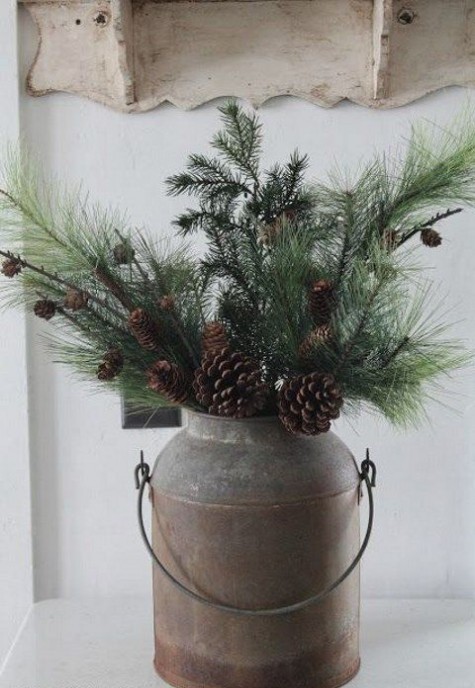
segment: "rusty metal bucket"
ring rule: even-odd
[[[144,529],[141,500],[139,506],[143,534],[156,564],[154,571],[155,637],[155,668],[163,679],[177,688],[335,688],[349,681],[359,669],[359,572],[357,565],[369,538],[370,526],[360,549],[359,499],[362,476],[368,486],[372,508],[371,483],[368,472],[360,474],[349,450],[332,432],[315,438],[289,436],[275,418],[231,420],[190,413],[187,427],[175,436],[160,454],[150,480],[148,470],[143,472],[141,497],[146,483],[150,481],[153,510],[153,542],[149,543]]]

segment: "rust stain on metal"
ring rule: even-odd
[[[155,468],[152,482],[154,547],[171,573],[194,591],[214,601],[243,608],[258,609],[292,604],[322,590],[342,573],[359,549],[358,473],[350,453],[338,439],[331,435],[301,444],[282,434],[276,421],[237,421],[220,424],[215,440],[210,442],[209,433],[214,434],[212,419],[192,417],[191,426],[168,445]],[[359,576],[357,571],[320,604],[277,617],[247,617],[207,607],[183,595],[156,568],[154,576],[156,650],[154,667],[169,684],[182,688],[335,688],[353,678],[359,666]],[[284,502],[285,480],[289,482],[289,503]],[[168,471],[173,460],[176,471]],[[209,471],[201,472],[209,460]]]

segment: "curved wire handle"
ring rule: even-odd
[[[151,482],[150,466],[144,462],[143,451],[141,453],[141,460],[135,469],[135,480],[138,493],[138,516],[140,532],[145,545],[153,561],[172,584],[193,600],[220,611],[228,612],[248,616],[277,616],[299,611],[321,601],[344,582],[354,570],[361,560],[370,540],[374,519],[374,508],[373,489],[376,485],[376,467],[369,457],[369,450],[366,450],[366,458],[361,465],[360,480],[366,484],[369,501],[369,513],[367,530],[359,551],[352,562],[339,578],[322,591],[300,602],[278,608],[248,609],[231,606],[212,601],[192,591],[173,576],[160,560],[154,551],[145,528],[143,513],[143,500],[146,486]]]

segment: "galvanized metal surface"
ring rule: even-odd
[[[199,594],[225,604],[253,609],[288,605],[301,600],[328,586],[348,565],[359,549],[358,470],[349,450],[332,433],[316,438],[290,437],[274,418],[236,421],[191,415],[188,427],[174,438],[159,458],[152,477],[153,521],[153,545],[166,566],[176,578]],[[155,667],[167,682],[183,688],[333,688],[348,681],[359,668],[359,576],[357,571],[326,599],[316,606],[280,617],[242,617],[206,607],[181,594],[156,567],[154,577],[156,652]]]

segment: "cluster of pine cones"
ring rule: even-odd
[[[184,404],[192,397],[212,415],[242,419],[266,412],[274,401],[269,387],[263,379],[259,364],[245,354],[231,348],[224,325],[217,321],[206,324],[202,336],[202,360],[192,379],[178,366],[165,360],[160,360],[153,364],[147,372],[148,384],[150,388],[173,403]],[[283,383],[278,392],[277,402],[280,421],[289,432],[295,434],[317,435],[329,431],[332,420],[338,418],[343,402],[342,392],[331,373],[313,372],[291,377]],[[315,326],[302,344],[303,355],[309,356],[315,346],[324,343],[328,344],[332,338],[330,321],[335,304],[334,288],[331,282],[322,279],[312,283],[309,292],[309,308]],[[157,343],[156,332],[144,313],[138,309],[129,317],[129,327],[139,341],[146,349],[153,350],[153,342]]]
[[[260,364],[244,353],[232,349],[223,323],[216,321],[205,325],[202,335],[202,359],[194,374],[188,373],[176,364],[167,360],[157,360],[146,372],[149,388],[172,403],[183,404],[196,402],[212,415],[241,419],[272,412],[275,407],[275,395],[263,378]],[[289,432],[316,435],[329,431],[332,420],[338,418],[343,402],[342,392],[332,374],[325,372],[311,372],[307,374],[297,374],[284,381],[277,393],[277,404],[280,421]],[[313,327],[301,344],[299,355],[303,364],[311,361],[316,346],[331,345],[333,337],[331,320],[335,305],[334,286],[328,279],[318,279],[309,286],[308,301]],[[160,332],[154,320],[143,308],[132,308],[128,318],[129,330],[143,349],[153,352],[161,350]],[[49,320],[59,311],[64,314],[64,310],[75,312],[88,307],[89,294],[70,287],[60,303],[42,297],[34,304],[34,312],[40,319]],[[105,353],[95,373],[100,381],[112,381],[122,372],[125,357],[119,348],[112,346]],[[19,274],[23,267],[22,261],[12,256],[3,263],[1,272],[11,278]],[[129,246],[124,246],[113,254],[118,264],[129,262],[134,257]],[[160,309],[173,317],[175,302],[173,296],[164,296],[159,303]]]

